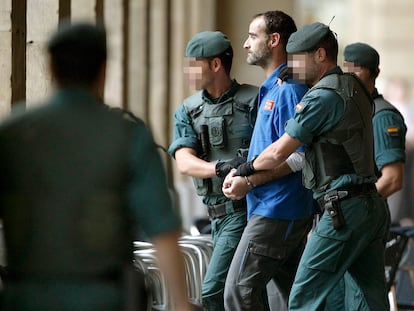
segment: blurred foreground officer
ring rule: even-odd
[[[338,44],[334,33],[325,24],[316,23],[305,26],[290,36],[286,49],[289,54],[289,64],[292,68],[294,77],[306,82],[311,88],[303,97],[301,103],[297,105],[294,117],[288,121],[285,134],[277,141],[264,150],[255,161],[245,163],[246,174],[250,174],[254,171],[276,167],[284,160],[302,143],[306,145],[304,173],[304,184],[314,191],[314,196],[325,210],[318,225],[308,241],[301,259],[289,299],[289,309],[307,311],[322,310],[326,297],[348,270],[357,285],[363,291],[363,296],[355,297],[346,302],[346,310],[371,310],[382,311],[389,310],[384,273],[384,242],[387,232],[389,217],[385,202],[378,194],[374,184],[376,180],[373,150],[372,100],[362,82],[353,75],[343,73],[337,65]]]
[[[161,162],[150,132],[142,122],[135,123],[125,120],[120,113],[112,111],[102,102],[105,77],[106,53],[106,35],[103,28],[87,24],[64,24],[50,40],[48,48],[51,58],[51,72],[57,88],[51,99],[41,107],[7,120],[0,128],[0,144],[2,151],[0,157],[0,207],[4,224],[9,276],[4,290],[4,310],[109,310],[113,311],[133,309],[134,289],[127,286],[132,270],[132,229],[138,226],[149,236],[157,248],[160,267],[166,277],[175,305],[172,310],[188,310],[183,264],[177,242],[180,231],[180,221],[171,206]]]
[[[188,75],[190,86],[200,91],[189,97],[179,106],[174,115],[174,124],[173,141],[169,149],[170,154],[175,157],[180,172],[193,177],[196,190],[198,195],[203,196],[203,203],[206,204],[211,221],[214,246],[213,252],[202,286],[202,293],[203,305],[210,311],[219,311],[224,310],[223,294],[225,281],[231,261],[247,221],[245,200],[233,201],[225,197],[221,190],[224,178],[230,170],[245,161],[253,129],[258,89],[253,86],[239,83],[230,77],[230,73],[233,57],[233,50],[229,39],[221,32],[206,31],[196,34],[188,43],[186,50],[188,65],[185,69]]]
[[[374,115],[373,120],[374,136],[375,160],[379,173],[379,178],[376,183],[376,187],[380,195],[385,198],[398,191],[402,188],[405,156],[405,137],[407,129],[402,115],[396,108],[379,94],[375,86],[375,81],[379,74],[379,55],[377,51],[367,44],[361,43],[356,43],[346,46],[344,51],[345,69],[350,72],[354,72],[363,82],[374,99]]]

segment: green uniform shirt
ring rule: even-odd
[[[373,120],[374,137],[375,155],[375,162],[379,172],[385,165],[397,162],[405,162],[405,137],[407,130],[404,120],[401,114],[391,109],[385,109],[375,113]],[[375,91],[374,96],[374,102],[385,99]]]
[[[302,98],[301,103],[297,105],[295,115],[287,122],[286,131],[290,136],[297,139],[302,143],[306,145],[311,145],[314,139],[323,133],[331,130],[340,120],[344,113],[344,104],[342,99],[337,93],[332,90],[326,89],[316,89],[309,92]],[[353,174],[341,175],[327,186],[326,192],[339,188],[345,185],[354,184],[358,184],[375,182],[376,176],[366,178]],[[327,74],[339,74],[343,72],[337,67]],[[315,193],[314,196],[316,199],[322,196],[324,193]]]

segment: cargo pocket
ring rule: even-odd
[[[238,279],[238,285],[244,285],[251,286],[251,279],[253,275],[257,275],[258,271],[268,271],[275,264],[273,260],[266,260],[268,259],[281,260],[285,259],[286,255],[286,247],[280,246],[275,246],[269,247],[269,244],[262,244],[259,242],[254,241],[250,241],[245,251],[242,262]],[[260,280],[255,277],[255,284],[262,284],[266,275],[263,274]]]
[[[313,234],[314,235],[308,242],[307,248],[313,251],[310,257],[308,252],[308,255],[306,266],[311,269],[327,272],[335,272],[340,261],[346,243],[349,239],[353,231],[345,228],[338,231],[333,229],[322,233],[318,226]]]

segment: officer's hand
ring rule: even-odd
[[[249,161],[242,164],[238,167],[236,172],[235,175],[238,176],[249,176],[255,173],[256,171],[253,166],[253,162],[251,161]]]
[[[231,170],[231,169],[239,167],[241,164],[245,163],[245,159],[242,157],[237,156],[231,160],[224,162],[217,162],[215,169],[216,171],[216,175],[219,177],[225,177]]]

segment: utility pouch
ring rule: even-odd
[[[209,155],[210,150],[208,129],[208,125],[204,124],[200,126],[200,139],[201,143],[202,153],[200,157],[201,158],[205,160],[207,160]]]
[[[343,217],[342,211],[340,207],[340,203],[338,198],[334,198],[326,202],[324,207],[327,212],[331,218],[333,227],[336,229],[334,230],[340,230],[345,224],[344,215]]]
[[[247,162],[248,152],[248,148],[239,148],[237,151],[236,156],[237,156],[244,158]]]
[[[208,129],[209,139],[211,147],[217,149],[223,149],[226,143],[226,139],[225,134],[226,136],[225,125],[225,121],[223,117],[212,117],[210,118],[209,119],[209,125]]]
[[[202,196],[204,196],[210,193],[211,191],[211,180],[210,178],[204,179],[192,177],[193,181],[197,195]]]

